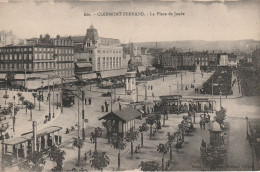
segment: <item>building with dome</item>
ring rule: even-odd
[[[76,67],[78,71],[76,69],[75,73],[79,78],[84,79],[91,79],[88,77],[101,77],[103,78],[116,76],[123,75],[126,73],[127,68],[124,64],[123,52],[123,48],[120,43],[119,39],[99,37],[97,29],[92,25],[87,30],[86,36],[82,37],[75,37],[71,39],[82,39],[79,41],[75,40],[78,48],[75,52],[77,57]],[[81,67],[84,62],[86,66],[91,64],[92,69],[88,71],[80,70],[80,65]],[[77,53],[80,54],[81,55],[77,55]]]

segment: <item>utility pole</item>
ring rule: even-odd
[[[111,88],[111,113],[112,111],[113,102],[112,95],[113,97],[112,85]]]
[[[79,104],[80,102],[79,98],[80,96],[80,90],[78,90],[78,142],[80,142],[80,108],[79,110],[80,106]],[[80,146],[78,146],[78,166],[80,166]]]
[[[58,96],[59,94],[57,92],[56,97],[57,95],[57,100],[56,109],[58,109]]]
[[[54,90],[54,81],[53,84],[53,118],[55,118],[54,107],[55,106],[54,103],[55,102],[54,97],[55,97]]]
[[[13,96],[13,105],[12,109],[13,121],[13,133],[15,133],[15,119],[16,121],[15,112],[15,96]]]
[[[32,125],[33,127],[33,137],[32,152],[38,151],[37,150],[37,122],[35,121],[34,120]]]
[[[26,65],[25,70],[24,83],[24,88],[26,88],[26,78],[27,80],[26,67],[27,67]]]
[[[138,85],[136,85],[136,89],[137,101],[138,103]]]
[[[222,106],[221,98],[222,92],[220,92],[220,111]]]
[[[60,96],[61,102],[60,100],[61,104],[61,113],[63,113],[63,78],[61,78],[61,98]]]
[[[49,108],[49,119],[48,119],[50,122],[51,118],[51,107],[50,103],[51,95],[50,90],[49,77],[49,73],[48,76],[48,94]]]
[[[179,85],[177,80],[177,90],[178,102],[178,114],[179,112]]]
[[[213,80],[212,78],[212,114],[214,110],[213,105],[214,104],[213,99],[213,95],[214,91],[213,93],[214,86],[213,83],[214,85]]]
[[[84,141],[85,139],[85,105],[84,101],[85,97],[85,93],[83,89],[82,92],[82,137]]]
[[[183,86],[182,81],[183,77],[182,79],[182,73],[181,75],[181,90],[183,90]]]

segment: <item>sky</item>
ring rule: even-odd
[[[120,39],[121,42],[137,42],[160,41],[195,40],[217,41],[218,40],[238,40],[249,39],[260,40],[260,1],[250,2],[210,3],[172,2],[76,2],[56,3],[51,1],[44,3],[38,3],[28,0],[29,1],[18,3],[0,3],[0,30],[12,30],[14,34],[21,38],[39,37],[40,34],[50,34],[52,38],[58,34],[62,36],[77,35],[86,35],[86,30],[92,23],[98,31],[99,36]],[[98,12],[143,12],[146,16],[123,16],[119,17],[103,16],[93,16]],[[185,13],[181,16],[157,16],[157,12],[168,13]],[[84,16],[84,13],[91,13],[92,16]],[[155,16],[148,16],[150,12],[155,13]]]

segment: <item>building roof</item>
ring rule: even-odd
[[[74,43],[84,43],[85,37],[86,36],[73,36],[72,39]]]
[[[26,142],[27,141],[32,139],[33,135],[32,131],[31,133],[28,134],[23,136],[17,137],[12,138],[4,140],[4,144],[9,145],[13,145]],[[38,131],[37,133],[37,137],[40,137],[44,135],[58,131],[62,129],[62,127],[55,126],[51,126],[49,127],[48,127]]]
[[[141,112],[140,112],[133,108],[129,106],[127,107],[120,109],[122,110],[117,110],[113,112],[111,112],[100,118],[98,119],[100,120],[105,119],[109,119],[111,117],[116,117],[120,119],[125,122],[127,122],[131,120],[135,119],[141,116],[142,115]]]
[[[87,62],[83,63],[76,63],[76,65],[80,68],[85,68],[88,67],[86,68],[92,67],[92,64],[90,62]]]

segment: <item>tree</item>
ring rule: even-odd
[[[6,101],[9,97],[9,94],[8,96],[7,91],[3,96],[3,97],[5,100],[5,104],[6,106]]]
[[[14,103],[10,102],[8,104],[8,109],[9,113],[11,113],[13,109],[13,104]],[[14,106],[14,114],[15,116],[20,109],[19,106]]]
[[[159,171],[159,162],[155,161],[145,161],[147,162],[142,161],[140,165],[138,166],[142,168],[140,169],[143,171]]]
[[[20,161],[22,162],[18,164],[18,167],[20,171],[24,171],[28,172],[35,171],[39,172],[43,171],[45,163],[46,163],[43,157],[43,156],[42,152],[38,152],[36,151],[28,155],[25,161]]]
[[[24,104],[26,109],[26,115],[27,113],[28,106],[30,102],[28,100],[24,100],[23,102],[23,106]]]
[[[111,136],[111,146],[119,151],[118,156],[118,170],[120,167],[120,150],[121,150],[125,149],[126,145],[125,144],[122,136],[118,134],[116,136],[115,134],[112,138]]]
[[[1,115],[4,115],[5,116],[10,114],[11,113],[10,108],[5,108],[1,109],[1,113],[0,111]]]
[[[90,137],[91,142],[94,142],[95,146],[95,153],[97,150],[97,138],[100,137],[101,137],[102,133],[102,129],[98,127],[96,128],[95,128],[93,132],[91,134],[91,139]]]
[[[90,161],[91,165],[91,167],[94,167],[95,169],[103,171],[103,168],[107,167],[109,165],[110,161],[109,157],[106,154],[106,152],[94,152],[94,155],[93,153]]]
[[[148,130],[149,128],[146,123],[144,123],[140,126],[139,127],[139,131],[141,134],[141,147],[143,147],[143,132],[149,131]]]
[[[110,139],[112,126],[112,122],[109,120],[105,120],[107,121],[102,122],[102,125],[106,128],[107,132],[107,135],[108,143],[110,143]]]
[[[80,153],[81,149],[83,146],[83,140],[79,138],[73,138],[73,147],[77,147],[78,149],[78,165],[80,165]]]
[[[156,121],[156,119],[154,115],[150,116],[149,116],[145,119],[146,123],[150,125],[150,134],[149,138],[151,141],[152,131],[152,127],[153,125]]]
[[[133,155],[133,141],[137,140],[138,136],[139,133],[137,131],[133,131],[131,128],[130,132],[127,132],[125,136],[125,138],[126,142],[130,142],[131,144],[131,155]]]
[[[42,101],[42,95],[39,94],[37,97],[37,99],[39,103],[39,110],[41,110],[40,102]]]
[[[22,96],[18,98],[20,99],[18,100],[20,100],[22,104],[22,109],[23,107],[23,103],[25,99],[25,98],[26,97]]]
[[[164,171],[164,155],[168,152],[169,148],[168,144],[164,144],[160,143],[158,147],[157,145],[157,150],[158,152],[163,154],[162,161],[162,171]]]
[[[19,92],[17,93],[18,99],[18,104],[20,104],[20,100],[19,99],[22,95],[23,94]]]
[[[167,134],[167,138],[168,142],[167,142],[169,146],[170,150],[170,161],[172,161],[172,143],[175,139],[176,137],[176,133],[171,134],[169,131]]]
[[[27,107],[30,111],[30,119],[32,122],[32,111],[35,107],[33,103],[31,102],[29,102],[27,106]]]
[[[32,95],[34,99],[34,107],[35,105],[35,99],[37,98],[38,94],[39,93],[32,93]]]
[[[50,151],[49,152],[48,156],[52,162],[53,161],[56,162],[57,165],[53,168],[52,169],[51,171],[63,171],[63,160],[65,159],[65,155],[66,155],[65,151],[61,150],[60,148],[55,145],[53,146],[52,146]]]

